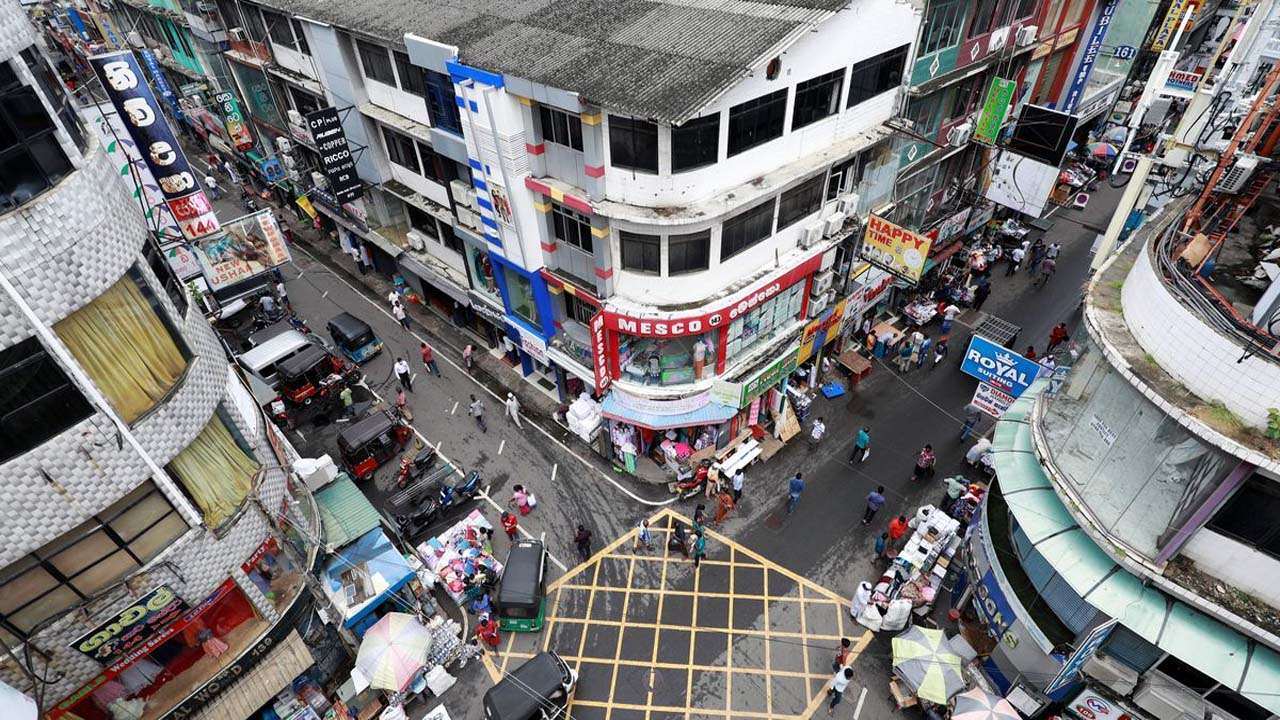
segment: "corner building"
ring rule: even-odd
[[[265,421],[206,321],[153,245],[145,219],[120,174],[55,77],[19,4],[0,4],[0,248],[0,474],[4,487],[0,524],[0,679],[37,700],[47,717],[110,718],[117,709],[140,712],[143,718],[190,717],[221,695],[241,692],[231,678],[253,672],[253,665],[295,675],[303,669],[273,653],[278,647],[303,645],[293,627],[312,608],[299,571],[308,543],[276,533],[276,520],[310,534],[309,497],[287,487],[288,446]]]

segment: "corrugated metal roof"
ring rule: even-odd
[[[845,0],[492,0],[484,3],[459,0],[263,0],[264,5],[401,45],[406,32],[458,47],[460,62],[577,93],[585,100],[617,112],[673,123],[683,122],[714,101],[760,63],[772,57],[850,2]]]
[[[335,550],[349,544],[380,525],[381,516],[346,473],[340,473],[334,481],[314,493],[322,523],[325,546]]]

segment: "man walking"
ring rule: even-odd
[[[592,533],[586,529],[584,525],[578,524],[574,540],[581,561],[585,562],[591,557],[591,545]]]
[[[812,423],[810,437],[811,437],[810,448],[815,448],[820,442],[825,434],[825,423],[823,417],[819,417]]]
[[[436,362],[432,348],[423,341],[420,345],[420,350],[422,361],[429,372],[438,378],[442,377]]]
[[[505,411],[505,415],[516,425],[518,429],[522,429],[521,422],[519,416],[519,404],[517,399],[514,394],[509,392],[504,403]]]
[[[1056,271],[1056,260],[1048,257],[1046,257],[1040,265],[1040,274],[1036,281],[1037,287],[1044,287]]]
[[[835,707],[841,702],[844,693],[851,681],[854,673],[852,668],[848,667],[844,667],[837,671],[831,681],[831,687],[828,692],[831,698],[828,709],[828,716],[833,715]]]
[[[740,501],[742,494],[745,477],[743,468],[737,469],[732,478],[732,483],[733,497],[735,504]]]
[[[786,509],[787,514],[792,514],[796,506],[804,489],[804,481],[800,472],[797,472],[789,482],[788,499]]]
[[[402,358],[397,358],[393,367],[401,386],[407,391],[412,392],[412,379],[410,365]]]
[[[393,316],[400,324],[404,330],[409,331],[409,320],[405,309],[401,303],[398,301],[392,304],[391,311]]]
[[[910,370],[912,363],[912,345],[910,341],[904,338],[899,344],[897,362],[898,368],[901,374],[905,374]]]
[[[204,177],[204,182],[212,199],[217,200],[221,199],[222,193],[217,181],[213,176],[212,172]]]
[[[1059,323],[1050,331],[1049,340],[1046,349],[1046,354],[1052,353],[1055,348],[1069,339],[1069,332],[1065,323]]]
[[[963,410],[964,419],[960,437],[962,441],[966,441],[972,433],[982,414],[980,409],[972,403],[968,403]]]
[[[852,453],[848,460],[850,464],[857,462],[863,462],[869,455],[869,446],[870,440],[869,427],[863,426],[856,435],[854,448]]]
[[[876,513],[882,508],[886,501],[883,494],[885,490],[884,486],[877,486],[877,488],[869,493],[866,499],[866,508],[862,522],[863,525],[869,525],[872,521]]]
[[[483,432],[487,433],[487,427],[485,423],[483,415],[484,411],[484,404],[473,394],[471,394],[468,412],[475,420],[478,426]]]
[[[1008,266],[1005,275],[1007,277],[1013,275],[1019,270],[1025,255],[1025,252],[1021,246],[1014,249],[1011,253]]]

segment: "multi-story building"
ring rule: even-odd
[[[153,244],[146,219],[101,142],[85,128],[17,3],[0,5],[0,166],[0,429],[0,472],[5,489],[0,539],[0,680],[37,699],[49,717],[185,717],[223,692],[242,693],[230,680],[248,673],[289,684],[308,652],[295,627],[312,606],[298,567],[315,544],[278,533],[279,518],[305,537],[317,532],[309,495],[286,480],[288,444],[263,416],[204,317]]]

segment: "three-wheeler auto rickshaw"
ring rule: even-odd
[[[502,630],[522,632],[537,632],[542,628],[545,615],[545,569],[546,555],[543,543],[535,539],[522,539],[512,543],[504,568],[496,600],[496,613]]]
[[[483,702],[486,720],[556,720],[565,717],[567,707],[577,682],[577,674],[555,652],[543,651],[506,675],[485,693]]]
[[[339,395],[345,387],[359,383],[362,375],[358,367],[316,345],[312,345],[277,364],[277,390],[285,401],[292,423],[297,424],[312,418],[323,425],[329,420],[319,420],[323,416],[331,417],[341,414]]]
[[[327,329],[338,351],[354,363],[361,364],[368,361],[381,351],[383,344],[368,324],[347,312],[343,312],[330,320],[327,324]]]
[[[397,455],[413,434],[413,429],[388,410],[376,410],[360,420],[354,421],[339,434],[337,442],[341,459],[349,474],[357,481],[372,477],[377,468]]]

